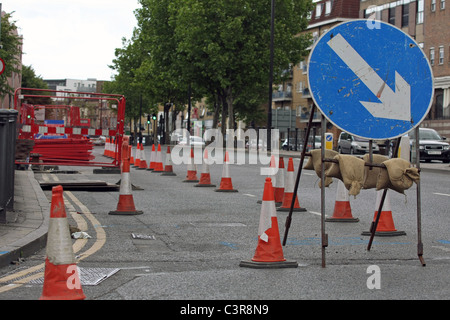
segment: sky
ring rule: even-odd
[[[44,79],[76,79],[85,80],[89,78],[95,78],[99,80],[110,80],[115,71],[108,67],[115,57],[114,52],[116,48],[122,48],[122,37],[130,39],[133,31],[137,24],[133,11],[140,6],[137,0],[0,0],[2,11],[9,13],[13,12],[12,19],[17,24],[19,35],[23,35],[23,52],[22,61],[23,65],[32,66],[36,74]]]

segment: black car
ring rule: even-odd
[[[431,160],[439,160],[449,164],[450,160],[450,147],[449,143],[445,142],[446,138],[439,135],[434,129],[426,128],[419,128],[419,144],[420,160],[424,160],[426,162],[431,162]],[[408,133],[411,142],[411,146],[414,146],[415,142],[415,130],[413,130]]]

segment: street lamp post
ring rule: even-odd
[[[271,0],[271,24],[270,47],[270,61],[269,84],[269,101],[268,106],[267,129],[267,150],[271,152],[271,136],[272,114],[272,101],[273,71],[274,49],[274,27],[275,5],[275,0]]]

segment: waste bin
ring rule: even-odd
[[[15,172],[14,170],[16,138],[16,123],[18,111],[9,109],[0,109],[0,223],[6,223],[6,210],[12,210],[14,202],[14,176]]]

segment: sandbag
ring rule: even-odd
[[[376,188],[377,183],[379,174],[382,170],[386,171],[386,169],[378,167],[371,167],[365,166],[364,171],[363,183],[362,187],[363,189],[367,189]],[[389,159],[387,156],[377,154],[373,154],[372,159],[372,163],[376,164],[380,164]],[[369,163],[370,161],[369,154],[365,154],[362,158],[365,162],[365,163]]]
[[[388,188],[398,192],[404,195],[404,191],[410,188],[414,182],[417,183],[420,179],[420,177],[418,169],[411,166],[410,162],[401,158],[395,158],[384,161],[383,164],[386,166],[387,170],[381,170],[378,179],[376,186],[377,190]]]
[[[339,154],[333,158],[338,160],[339,164],[340,171],[342,176],[342,180],[346,188],[349,191],[349,195],[355,196],[359,194],[363,184],[364,174],[364,160],[352,155],[345,155]]]
[[[310,152],[311,154],[310,158],[307,163],[304,167],[304,169],[310,170],[311,164],[312,164],[314,170],[319,178],[321,178],[321,149],[315,149]],[[334,157],[339,154],[335,151],[333,150],[325,150],[325,158],[332,158]],[[332,182],[332,178],[328,177],[325,177],[325,187],[328,187]],[[332,163],[330,162],[326,162],[324,163],[324,167],[325,173],[327,169],[329,169]],[[321,188],[321,182],[320,180],[319,185]]]

